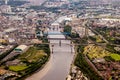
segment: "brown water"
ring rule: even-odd
[[[53,54],[51,62],[52,65],[51,68],[47,73],[41,80],[65,80],[66,77],[69,73],[70,66],[73,58],[73,54],[75,53],[71,53],[71,47],[70,46],[65,44],[64,42],[60,47],[59,44],[54,45]],[[66,42],[69,43],[69,41]]]
[[[55,41],[49,41],[53,44],[54,44],[53,50],[53,54],[52,54],[50,59],[49,61],[44,68],[40,71],[34,74],[30,77],[25,80],[65,80],[67,75],[69,74],[70,66],[72,62],[74,53],[71,53],[71,49],[70,45],[67,44],[70,44],[70,41],[61,41],[61,46],[59,46],[59,39],[58,41],[54,40]],[[52,51],[52,48],[51,49]]]

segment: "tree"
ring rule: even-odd
[[[71,34],[72,28],[71,26],[67,25],[64,27],[64,32],[68,34]]]

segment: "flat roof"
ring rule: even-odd
[[[62,38],[63,39],[64,38],[65,40],[65,37],[62,33],[58,31],[53,31],[55,32],[48,32],[48,38]]]
[[[20,45],[16,48],[14,49],[21,49],[23,51],[29,46],[24,45]]]
[[[5,33],[10,32],[17,30],[17,28],[10,28],[8,29],[7,29],[4,31]]]

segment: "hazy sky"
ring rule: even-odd
[[[29,0],[31,3],[36,4],[40,4],[44,2],[46,0]]]

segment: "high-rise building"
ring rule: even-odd
[[[5,5],[9,4],[8,3],[8,0],[5,0]]]

